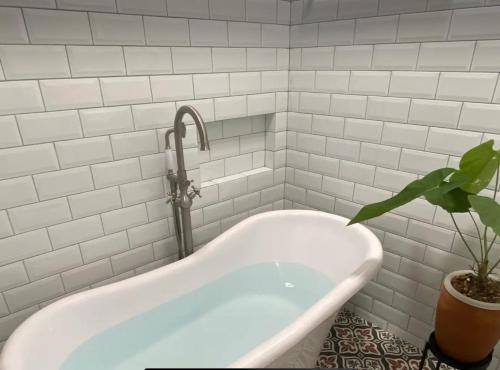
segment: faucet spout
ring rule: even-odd
[[[178,131],[177,128],[184,124],[182,121],[183,116],[186,114],[190,115],[193,119],[197,129],[200,142],[200,150],[204,151],[210,149],[206,127],[204,121],[199,113],[194,107],[186,105],[179,108],[176,114],[174,126],[174,130]],[[182,136],[185,137],[185,128]]]

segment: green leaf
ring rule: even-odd
[[[354,218],[349,223],[349,225],[361,222],[381,215],[405,204],[425,194],[430,191],[437,189],[449,175],[455,172],[456,170],[452,168],[443,168],[431,172],[422,178],[414,181],[409,184],[398,194],[384,201],[368,205],[362,208]]]
[[[464,154],[459,165],[459,170],[449,179],[453,183],[458,182],[462,183],[461,189],[469,193],[476,194],[488,185],[499,167],[500,163],[500,151],[493,150],[494,140],[490,140],[473,148]]]
[[[478,213],[481,220],[484,225],[492,228],[496,234],[500,235],[500,205],[494,200],[490,198],[482,196],[475,195],[471,195],[468,197],[473,209]]]
[[[424,195],[426,200],[432,204],[439,206],[451,213],[455,212],[460,213],[468,212],[471,206],[467,196],[471,195],[458,187],[452,189],[446,186],[451,184],[443,181],[444,185],[435,190],[430,191]]]

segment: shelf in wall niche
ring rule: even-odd
[[[255,169],[250,170],[236,174],[231,175],[218,178],[203,182],[201,185],[202,188],[226,183],[236,180],[244,178],[261,176],[265,176],[265,174],[269,174],[272,179],[273,175],[273,169],[268,167],[260,167]]]
[[[237,95],[225,97],[180,101],[176,103],[177,110],[181,105],[192,105],[199,112],[205,123],[226,120],[263,115],[274,114],[287,111],[288,99],[288,91],[275,91],[277,92],[262,93],[246,95]],[[190,117],[185,116],[184,121],[187,125],[194,123]]]

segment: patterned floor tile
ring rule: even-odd
[[[422,353],[420,349],[348,311],[341,311],[338,316],[335,324],[331,330],[320,354],[317,366],[321,368],[341,368],[361,370],[417,370]],[[428,360],[424,369],[429,370],[436,370],[435,360]],[[443,365],[440,370],[446,370],[451,368]]]

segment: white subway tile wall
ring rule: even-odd
[[[38,2],[0,1],[0,280],[0,301],[7,304],[0,311],[0,345],[22,320],[49,302],[73,292],[124,279],[175,260],[176,247],[171,227],[171,211],[164,201],[166,182],[162,152],[166,128],[172,127],[176,108],[185,103],[197,107],[206,121],[212,151],[197,153],[195,129],[189,124],[185,145],[188,172],[202,188],[203,198],[195,200],[193,212],[194,238],[199,246],[249,215],[280,207],[313,208],[350,217],[364,204],[382,199],[401,189],[406,183],[439,166],[456,165],[456,158],[469,148],[500,133],[500,22],[500,7],[489,1],[395,0],[284,1],[280,0],[211,0],[105,1],[65,0]],[[444,273],[468,265],[449,219],[420,201],[367,223],[383,241],[385,252],[382,272],[352,302],[357,313],[420,345],[428,333],[421,325],[431,325],[438,291]]]
[[[499,76],[500,68],[500,7],[485,2],[424,0],[420,1],[380,0],[366,1],[340,0],[338,10],[323,10],[323,3],[303,0],[292,6],[289,99],[285,193],[285,208],[312,208],[351,217],[365,204],[385,199],[401,189],[409,182],[435,168],[458,165],[458,157],[471,148],[500,134]],[[384,247],[384,264],[377,278],[351,300],[356,313],[421,346],[432,329],[436,302],[443,277],[448,272],[471,264],[470,258],[461,244],[448,215],[423,200],[418,200],[367,223],[381,240]],[[474,241],[474,224],[462,220],[467,237]],[[310,15],[322,13],[316,18]]]
[[[196,133],[191,121],[187,119],[188,135],[184,141],[189,174],[202,189],[203,198],[195,200],[193,219],[195,239],[198,247],[240,220],[254,213],[283,208],[285,171],[289,43],[289,4],[281,1],[231,0],[164,0],[144,2],[126,0],[94,2],[82,0],[63,0],[56,2],[18,4],[0,1],[0,300],[0,346],[20,322],[35,311],[58,298],[80,290],[123,279],[176,260],[177,254],[170,207],[165,204],[164,132],[173,125],[176,109],[185,104],[196,106],[206,122],[212,151],[198,153]]]

